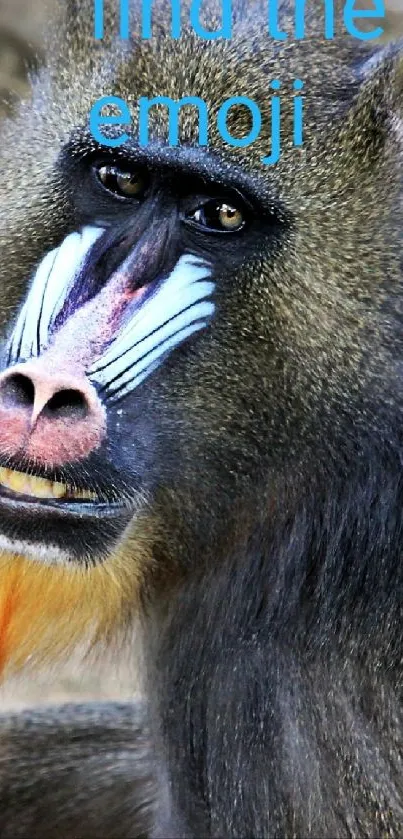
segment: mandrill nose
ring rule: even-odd
[[[89,416],[91,412],[91,390],[85,381],[81,381],[74,376],[54,375],[34,368],[29,370],[30,365],[23,365],[8,371],[0,382],[0,401],[3,405],[26,412],[32,428],[40,416],[47,417],[49,421],[60,418],[64,418],[73,420],[82,419]]]
[[[0,376],[0,454],[10,455],[17,454],[24,455],[44,464],[61,465],[66,462],[83,459],[99,446],[105,434],[105,411],[94,388],[80,368],[55,365],[55,360],[45,356],[11,367]]]

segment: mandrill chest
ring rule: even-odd
[[[5,678],[29,662],[44,663],[54,661],[73,650],[77,644],[83,642],[94,643],[101,638],[105,639],[113,631],[118,629],[127,605],[126,601],[136,599],[136,585],[129,587],[128,580],[129,572],[118,555],[110,559],[108,563],[88,568],[73,565],[69,567],[43,564],[39,550],[37,559],[25,557],[16,553],[1,552],[0,557],[0,679]]]

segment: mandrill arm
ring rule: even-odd
[[[147,732],[144,726],[144,706],[140,703],[95,703],[69,704],[0,715],[0,834],[3,839],[104,839],[138,839],[149,835],[153,819],[156,790]]]

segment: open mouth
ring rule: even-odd
[[[76,488],[65,483],[50,480],[33,476],[23,472],[8,468],[0,467],[0,487],[5,489],[13,493],[37,500],[45,499],[70,502],[74,501],[95,503],[100,500],[98,494],[91,490]]]

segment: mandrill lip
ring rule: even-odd
[[[44,550],[54,556],[62,555],[65,562],[87,566],[105,561],[114,551],[121,540],[126,529],[133,517],[133,510],[124,504],[68,502],[60,503],[46,499],[40,501],[27,496],[13,494],[8,490],[0,488],[0,535],[1,549],[32,557],[41,563]],[[53,564],[53,560],[46,559],[46,564]]]
[[[33,513],[36,509],[42,512],[46,509],[50,511],[55,511],[60,516],[75,516],[95,518],[108,516],[111,517],[120,517],[125,510],[129,516],[129,508],[127,504],[120,502],[66,501],[57,501],[56,499],[44,498],[39,498],[21,493],[16,493],[0,484],[0,514],[3,507],[16,508],[29,508]]]

